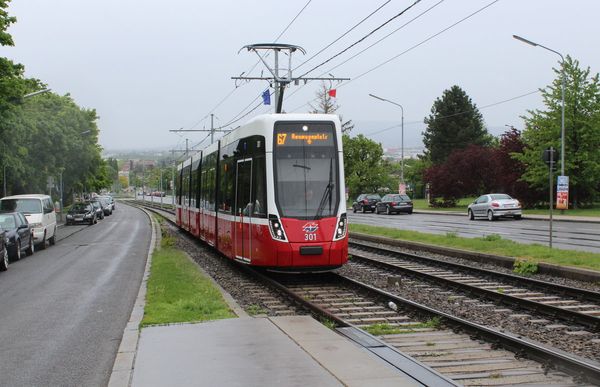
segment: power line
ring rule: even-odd
[[[446,0],[440,0],[440,1],[422,12],[414,17],[410,20],[377,41],[344,61],[343,62],[324,72],[320,76],[325,74],[330,73],[342,65],[357,57],[376,45],[380,43],[405,27],[416,20],[420,18],[445,1]],[[301,86],[300,88],[289,94],[287,98],[290,98],[302,89],[305,86]],[[303,106],[298,107],[297,109]]]
[[[202,118],[190,127],[190,130],[194,128],[205,120],[219,107],[235,93],[240,86],[236,85],[229,93],[218,102],[216,106],[215,106]],[[296,20],[308,6],[313,0],[308,0],[306,4],[302,8],[294,17],[277,37],[274,42],[277,42]],[[253,65],[247,73],[249,74],[255,69],[258,64],[260,64],[260,60]]]
[[[353,47],[362,42],[376,32],[397,18],[401,16],[421,1],[422,0],[416,0],[415,2],[376,28],[364,36],[360,39],[344,49],[318,65],[313,67],[302,75],[299,77],[303,77],[309,73],[322,66],[329,62],[340,55],[341,55]]]
[[[486,105],[479,107],[478,110],[481,110],[499,105],[513,101],[530,95],[535,94],[540,92],[539,88],[538,90],[533,91],[523,94],[507,99]],[[364,134],[368,136],[373,136],[385,132],[401,125],[393,125],[393,126],[373,132]],[[469,111],[463,111],[440,117],[436,117],[436,119],[444,119],[449,118],[460,115],[469,113]],[[423,123],[423,121],[413,121],[409,122],[405,122],[405,125],[416,124]]]
[[[337,89],[347,85],[352,82],[357,80],[370,73],[378,69],[386,64],[411,51],[431,40],[461,23],[465,21],[486,9],[501,0],[495,0],[490,3],[480,8],[474,12],[464,17],[456,22],[423,40],[400,53],[394,56],[378,65],[363,73],[355,77],[352,77],[352,79],[337,86]],[[318,99],[314,99],[304,104],[299,106],[291,111],[295,111],[309,104]]]
[[[391,2],[391,0],[387,0],[386,2],[381,5],[368,15],[364,18],[337,38],[309,58],[294,69],[295,71],[310,61],[317,56],[336,43],[344,37],[363,23],[380,10],[385,6]]]
[[[491,6],[501,0],[495,0],[490,3],[454,23],[438,32],[430,36],[424,40],[414,45],[402,52],[389,59],[367,71],[338,86],[338,88],[346,85],[358,79],[359,79],[377,69],[390,62],[407,53],[431,40],[454,27],[463,22],[467,20]]]

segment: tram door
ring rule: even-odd
[[[251,256],[251,238],[252,208],[251,195],[252,189],[251,185],[252,181],[252,159],[244,159],[237,162],[236,172],[235,217],[235,257],[250,262]]]

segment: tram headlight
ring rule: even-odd
[[[347,231],[347,217],[345,213],[341,215],[337,224],[335,235],[333,239],[335,241],[343,239],[346,235]]]
[[[269,217],[269,229],[271,233],[273,239],[282,241],[286,241],[287,239],[283,230],[282,226],[278,217],[274,215],[270,214]]]

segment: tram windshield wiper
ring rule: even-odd
[[[307,170],[311,170],[311,167],[305,166],[307,165],[293,164],[293,167],[297,167],[306,169]]]
[[[315,216],[315,219],[318,219],[322,217],[322,213],[328,198],[329,198],[329,210],[331,213],[332,201],[332,191],[334,187],[333,176],[333,159],[330,159],[329,181],[326,187]]]

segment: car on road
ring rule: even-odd
[[[23,214],[19,212],[13,212],[9,213],[0,213],[0,229],[4,230],[7,241],[6,246],[11,261],[17,261],[21,259],[23,253],[30,257],[34,252],[34,246],[33,229]]]
[[[96,215],[97,219],[104,219],[105,215],[104,214],[104,208],[101,202],[96,200],[92,200],[88,202],[85,203],[90,203],[94,208],[96,212]]]
[[[104,215],[108,216],[112,215],[113,209],[112,203],[105,197],[101,196],[99,196],[93,200],[98,201],[102,204]]]
[[[111,211],[113,211],[116,209],[116,205],[115,201],[113,197],[109,195],[102,195],[101,198],[104,198],[110,203],[111,207]]]
[[[9,261],[9,257],[8,252],[6,246],[7,242],[5,231],[0,229],[0,271],[5,271],[8,269]]]
[[[468,215],[470,220],[473,220],[477,217],[486,217],[490,222],[501,217],[512,217],[518,220],[522,218],[522,208],[520,202],[507,194],[501,193],[494,193],[492,194],[486,194],[481,196],[468,206]]]
[[[88,223],[91,225],[97,223],[97,219],[96,208],[91,203],[87,202],[79,202],[74,204],[69,210],[66,216],[66,225],[69,225],[77,223]]]
[[[21,212],[33,228],[34,242],[41,249],[45,249],[47,240],[50,245],[54,245],[56,240],[56,232],[57,226],[55,209],[50,196],[41,194],[25,194],[21,195],[8,196],[0,199],[0,211],[5,212]]]
[[[382,213],[390,214],[403,212],[408,214],[412,214],[413,210],[413,203],[409,196],[404,194],[387,194],[376,204],[375,213],[379,214]]]
[[[354,202],[353,201],[352,208],[354,213],[360,210],[364,213],[368,211],[371,212],[375,212],[376,204],[381,200],[381,196],[378,194],[360,194]]]

